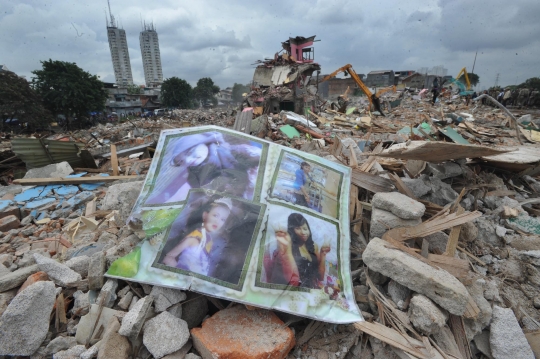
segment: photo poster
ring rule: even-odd
[[[355,301],[350,273],[349,199],[351,170],[344,165],[235,131],[215,126],[162,130],[147,177],[128,221],[132,228],[145,231],[147,237],[128,254],[113,262],[107,273],[108,277],[180,289],[186,289],[222,299],[285,312],[331,323],[350,323],[363,320]]]

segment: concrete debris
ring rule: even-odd
[[[409,255],[397,250],[392,250],[392,246],[380,238],[372,238],[362,256],[362,258],[368,267],[385,275],[416,292],[423,294],[431,299],[449,312],[456,315],[463,315],[469,300],[469,295],[464,285],[453,276],[444,270],[435,268]]]
[[[104,359],[114,358],[123,359],[128,359],[131,352],[131,343],[127,338],[119,334],[118,331],[120,327],[120,323],[116,317],[111,317],[107,323],[106,328],[99,346],[97,359]]]
[[[161,358],[168,354],[175,352],[183,347],[189,339],[189,330],[186,322],[174,316],[167,312],[164,312],[149,320],[144,326],[143,342],[145,346],[156,359]]]
[[[41,281],[30,286],[16,296],[11,302],[0,318],[0,355],[17,356],[15,355],[27,356],[32,355],[40,346],[47,334],[49,326],[49,319],[55,300],[55,290],[54,283],[50,281]]]
[[[417,295],[412,296],[409,309],[409,316],[414,327],[426,335],[430,335],[440,331],[442,327],[444,327],[449,315],[439,308],[428,298],[422,295]]]
[[[512,309],[494,306],[493,311],[493,320],[490,329],[490,342],[492,354],[495,359],[511,358],[520,359],[534,359],[534,354],[512,310]]]
[[[67,286],[68,284],[76,282],[81,280],[82,278],[80,274],[74,271],[64,264],[60,263],[55,260],[45,257],[39,254],[35,253],[34,258],[40,270],[45,272],[57,285],[62,286]]]
[[[414,200],[407,196],[397,192],[390,192],[386,193],[377,193],[374,195],[371,203],[373,207],[391,212],[395,215],[402,219],[408,220],[419,219],[423,216],[426,208],[424,204]]]
[[[381,308],[410,336],[409,327],[432,339],[448,357],[464,357],[470,345],[473,356],[493,358],[533,358],[525,337],[534,339],[540,320],[540,226],[538,122],[538,110],[518,107],[522,99],[510,97],[504,110],[479,101],[472,103],[446,89],[433,106],[422,89],[406,88],[379,97],[386,116],[373,112],[366,97],[346,92],[353,80],[337,78],[318,84],[312,72],[321,68],[315,63],[304,63],[285,51],[258,63],[256,80],[240,108],[177,110],[150,119],[131,116],[129,120],[96,124],[90,129],[44,135],[45,143],[69,144],[70,152],[80,148],[79,164],[86,155],[92,168],[77,168],[65,162],[27,170],[24,178],[45,182],[31,187],[12,183],[23,175],[24,162],[12,152],[17,142],[0,130],[0,160],[5,171],[0,180],[0,354],[37,358],[144,358],[191,359],[235,356],[241,358],[407,358],[412,354],[365,333],[365,340],[353,326],[335,325],[291,319],[278,311],[251,310],[192,292],[110,279],[104,276],[113,261],[133,250],[144,238],[136,224],[124,225],[149,170],[160,131],[167,129],[210,124],[232,128],[238,113],[252,126],[242,129],[261,138],[350,166],[356,172],[367,171],[374,182],[389,183],[382,193],[352,185],[357,197],[351,199],[351,269],[355,298],[366,320],[391,327],[381,314]],[[368,155],[380,146],[384,152],[393,144],[401,144],[410,155],[414,148],[455,148],[456,153],[415,153],[419,158],[404,159]],[[480,211],[482,217],[458,226],[428,225],[432,221],[460,213],[461,207],[466,211]],[[428,230],[417,238],[388,238],[384,235],[393,228],[414,228],[421,224]],[[78,182],[53,184],[50,179],[75,174]],[[497,151],[510,149],[515,151],[493,156],[474,156],[477,150]],[[344,148],[341,154],[335,156],[331,146],[338,137]],[[506,110],[522,124],[519,139],[514,132],[513,119]],[[99,182],[91,176],[114,176],[114,182]],[[116,145],[116,161],[112,160],[111,144]],[[396,74],[397,83],[411,81]]]

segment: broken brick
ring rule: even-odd
[[[259,309],[250,311],[243,306],[236,306],[219,312],[202,323],[202,328],[195,328],[191,330],[194,346],[204,359],[219,359],[223,358],[232,359],[284,359],[295,344],[294,333],[271,311]]]
[[[10,215],[0,219],[0,232],[4,233],[8,231],[13,229],[17,229],[20,225],[20,220],[14,215]]]

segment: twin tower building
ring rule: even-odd
[[[126,87],[133,84],[133,80],[128,47],[125,30],[118,27],[114,17],[110,11],[110,6],[109,4],[110,22],[107,20],[107,33],[114,71],[116,83],[118,87]],[[159,46],[158,35],[154,27],[153,23],[149,25],[145,23],[139,37],[145,78],[146,87],[158,87],[163,81],[163,76]]]

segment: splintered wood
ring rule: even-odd
[[[468,158],[477,158],[505,153],[510,151],[475,145],[463,145],[452,143],[438,142],[413,141],[409,143],[402,143],[394,145],[379,154],[369,154],[373,156],[388,157],[410,160],[418,160],[437,163],[449,160]]]

